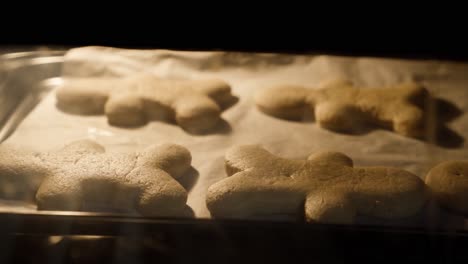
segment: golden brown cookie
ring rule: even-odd
[[[416,176],[401,169],[385,167],[354,167],[351,159],[343,154],[335,152],[325,152],[309,156],[308,160],[291,160],[278,157],[274,155],[257,145],[248,145],[231,148],[225,155],[226,170],[229,177],[209,186],[206,202],[212,216],[222,218],[246,218],[258,215],[276,215],[286,214],[305,215],[306,221],[312,221],[332,223],[352,223],[357,214],[387,219],[405,218],[416,214],[423,206],[426,200],[425,187],[424,182]]]
[[[43,210],[90,211],[135,213],[147,216],[181,216],[186,214],[187,191],[175,179],[185,174],[191,167],[191,154],[186,148],[173,144],[167,144],[151,146],[139,153],[106,153],[102,146],[90,140],[79,140],[67,145],[59,151],[44,153],[13,153],[6,159],[0,160],[0,178],[9,176],[28,179],[34,176],[39,179],[43,179],[37,191],[36,198],[38,209]]]
[[[424,112],[421,106],[427,95],[426,89],[421,85],[414,83],[406,83],[383,89],[359,88],[346,81],[336,81],[323,85],[322,89],[309,89],[297,86],[280,86],[262,90],[257,93],[255,98],[257,107],[265,113],[280,118],[295,120],[301,119],[307,109],[314,110],[315,119],[320,126],[330,130],[347,132],[358,130],[359,126],[369,123],[393,130],[402,135],[410,137],[420,137],[424,135]]]
[[[58,107],[67,112],[79,114],[106,114],[109,124],[117,126],[141,126],[152,120],[175,121],[184,129],[192,133],[200,133],[211,130],[219,121],[222,109],[228,105],[233,99],[230,87],[226,82],[217,79],[203,80],[171,80],[161,79],[149,74],[137,74],[126,78],[76,78],[66,79],[57,91],[56,95]]]

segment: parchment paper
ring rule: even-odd
[[[53,90],[21,124],[6,143],[23,146],[39,151],[47,151],[77,139],[90,138],[105,146],[110,151],[129,151],[140,150],[150,144],[171,142],[183,145],[191,151],[193,158],[192,164],[197,173],[193,173],[184,180],[184,185],[190,189],[188,204],[194,210],[196,217],[206,218],[210,216],[205,204],[205,192],[210,185],[226,177],[224,169],[224,153],[230,146],[242,144],[259,144],[274,153],[286,158],[305,158],[310,153],[322,150],[331,150],[344,152],[354,160],[356,166],[380,165],[401,167],[423,177],[431,167],[443,160],[467,158],[468,149],[464,139],[468,138],[468,64],[439,61],[419,61],[387,59],[343,57],[319,55],[256,54],[225,52],[186,52],[163,50],[128,50],[103,47],[84,47],[70,50],[65,57],[63,76],[68,77],[110,76],[121,77],[137,72],[147,71],[164,78],[187,79],[196,79],[213,77],[222,78],[232,86],[233,94],[240,98],[237,103],[221,114],[225,121],[214,133],[206,135],[189,134],[176,125],[157,121],[136,129],[128,129],[109,126],[104,116],[81,116],[68,114],[60,111],[55,107],[55,95]],[[361,135],[350,135],[327,131],[311,121],[295,122],[282,120],[265,115],[256,109],[252,96],[257,89],[282,84],[303,85],[314,89],[320,82],[337,78],[346,78],[361,86],[382,87],[405,81],[414,80],[424,83],[433,96],[447,101],[445,106],[453,117],[446,125],[445,141],[454,141],[447,146],[443,144],[431,144],[421,140],[407,138],[390,131],[375,129]]]

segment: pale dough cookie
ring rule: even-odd
[[[36,199],[39,210],[95,211],[137,213],[146,216],[177,216],[186,214],[187,191],[174,179],[184,175],[191,167],[191,154],[186,148],[173,144],[165,144],[157,146],[151,146],[139,153],[106,153],[102,146],[90,140],[82,140],[74,142],[55,152],[27,155],[14,155],[0,160],[0,176],[29,177],[33,174],[43,180],[37,191]]]
[[[149,74],[138,74],[125,78],[76,78],[66,79],[56,92],[57,106],[64,111],[79,114],[105,114],[110,124],[117,126],[141,126],[152,120],[175,121],[184,129],[192,133],[198,133],[207,131],[213,128],[219,122],[222,109],[231,103],[235,97],[231,94],[231,87],[225,82],[217,79],[207,80],[171,80],[161,79]]]
[[[21,150],[10,146],[0,145],[0,199],[17,200],[33,202],[35,193],[43,178],[47,173],[46,169],[42,165],[41,161],[37,154],[26,150]]]
[[[381,167],[359,167],[353,168],[352,160],[344,154],[333,152],[325,152],[309,156],[308,160],[291,160],[278,157],[274,155],[257,145],[248,145],[231,148],[225,155],[226,170],[229,177],[214,184],[209,187],[206,200],[207,206],[213,217],[226,218],[246,218],[258,215],[282,215],[287,214],[304,215],[307,221],[334,223],[353,223],[357,214],[362,215],[387,219],[405,218],[416,214],[421,210],[426,200],[425,184],[420,178],[406,171],[395,168]]]
[[[441,163],[430,170],[425,179],[426,183],[439,204],[444,207],[461,214],[468,215],[468,161],[448,161]]]
[[[320,126],[330,130],[347,132],[356,130],[362,124],[369,123],[393,130],[402,135],[410,137],[422,137],[424,133],[424,113],[422,106],[428,94],[424,87],[415,83],[406,83],[383,89],[376,89],[355,87],[349,82],[340,80],[324,84],[320,89],[308,89],[304,87],[282,86],[261,90],[256,95],[256,104],[260,110],[270,115],[280,118],[295,120],[301,119],[308,108],[314,111],[315,119]]]

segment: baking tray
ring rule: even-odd
[[[33,51],[29,52],[8,53],[0,56],[0,142],[3,142],[14,130],[23,119],[40,101],[43,95],[48,92],[48,86],[42,84],[42,81],[55,77],[60,76],[61,69],[61,65],[65,51]]]
[[[374,260],[389,260],[387,252],[392,252],[392,257],[411,257],[415,260],[428,260],[441,259],[468,260],[468,255],[462,249],[468,245],[468,231],[463,228],[415,227],[313,224],[269,221],[151,218],[132,217],[123,215],[100,213],[43,211],[36,211],[33,205],[20,202],[2,201],[0,208],[0,234],[4,245],[16,244],[7,250],[9,259],[25,257],[18,252],[21,242],[41,250],[41,254],[57,254],[57,248],[44,248],[38,245],[43,243],[43,237],[60,236],[64,237],[77,236],[93,236],[112,238],[127,237],[141,241],[145,236],[157,242],[159,246],[140,256],[143,260],[165,260],[171,262],[188,261],[221,258],[235,263],[247,255],[264,261],[285,259],[289,261],[304,256],[308,258],[329,259],[337,261],[358,258],[370,258]],[[24,118],[50,90],[51,85],[60,77],[65,50],[47,51],[48,50],[5,54],[0,57],[0,141],[4,141],[11,134]],[[102,256],[115,253],[116,247],[101,251]]]

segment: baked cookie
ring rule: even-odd
[[[170,80],[162,79],[150,74],[138,74],[125,78],[76,78],[66,79],[56,92],[57,106],[64,111],[77,114],[106,114],[109,124],[117,126],[141,126],[152,120],[175,121],[184,129],[192,133],[200,133],[208,131],[214,127],[220,119],[221,111],[234,101],[235,97],[231,93],[231,87],[225,82],[217,79],[207,80]]]
[[[191,154],[186,148],[173,144],[165,144],[157,146],[151,146],[138,153],[106,153],[102,146],[90,140],[80,140],[67,145],[59,151],[24,156],[13,155],[7,159],[3,158],[0,162],[0,168],[1,176],[8,175],[8,171],[16,177],[28,177],[34,173],[38,178],[43,179],[37,191],[36,200],[39,210],[91,211],[137,213],[146,216],[177,216],[186,214],[187,191],[174,179],[184,175],[191,167]]]
[[[430,190],[437,201],[441,206],[458,213],[468,215],[468,161],[447,161],[439,164],[430,170],[425,179],[425,181]]]
[[[314,111],[315,119],[320,126],[333,131],[349,132],[358,130],[359,126],[368,123],[393,130],[397,133],[410,137],[422,137],[424,133],[424,112],[422,106],[428,94],[427,90],[421,85],[414,83],[406,83],[383,89],[375,89],[355,87],[348,81],[335,81],[322,85],[321,89],[308,89],[304,87],[290,86],[281,86],[262,90],[257,93],[255,99],[257,107],[265,113],[280,118],[298,120],[302,118],[305,112],[309,108]]]
[[[35,198],[35,194],[39,186],[47,172],[42,164],[39,154],[24,149],[20,149],[10,146],[2,144],[0,147],[0,198],[10,200],[18,200],[30,202],[34,202]]]
[[[426,199],[424,182],[416,176],[406,171],[394,168],[382,167],[359,167],[353,168],[353,163],[350,158],[343,154],[335,152],[325,152],[312,155],[306,160],[291,160],[278,157],[274,155],[257,145],[247,145],[232,148],[225,155],[226,170],[229,177],[214,184],[209,187],[206,200],[207,206],[213,217],[228,218],[245,218],[261,215],[305,215],[306,221],[311,221],[333,223],[353,223],[356,214],[387,219],[405,218],[416,214],[425,204]]]

